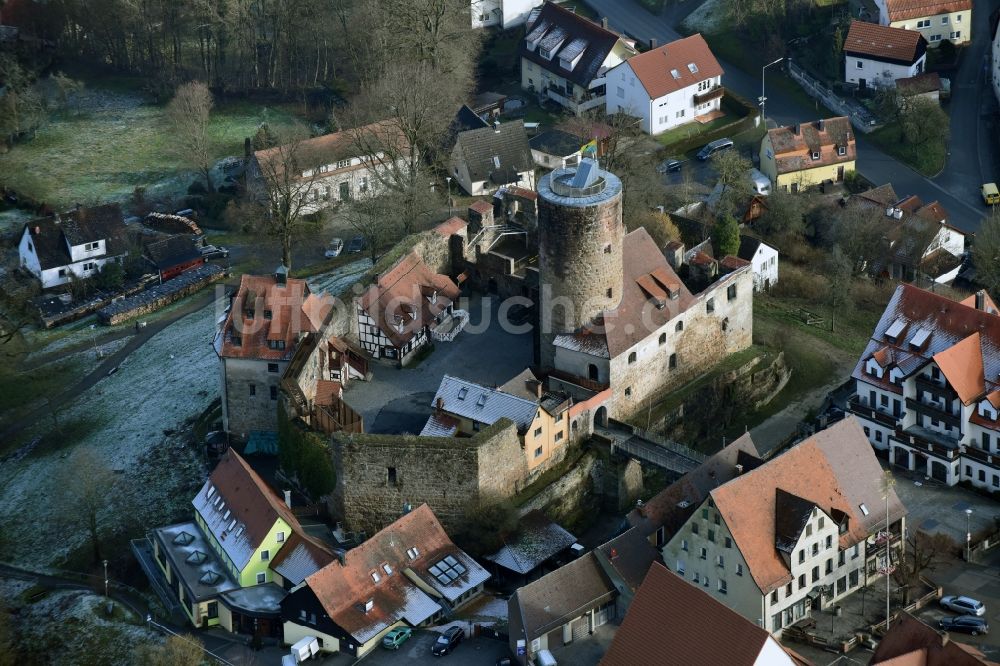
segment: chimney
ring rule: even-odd
[[[40,234],[40,226],[38,226],[36,225],[33,230],[33,235],[37,235],[36,236]]]
[[[290,509],[292,505],[291,502],[291,490],[284,490],[284,499],[286,506]]]
[[[825,119],[819,119],[818,122],[818,130],[821,132],[825,130]]]
[[[652,50],[656,49],[658,45],[658,42],[656,38],[650,38],[649,41],[649,49]]]
[[[443,411],[443,398],[439,397],[438,397],[436,401],[435,406],[437,412],[440,413]]]
[[[274,275],[275,279],[277,285],[282,286],[286,285],[287,281],[288,273],[288,269],[282,263],[276,270]]]
[[[985,310],[985,294],[984,290],[980,290],[975,293],[975,308],[981,311]]]
[[[601,20],[601,24],[602,28],[607,29],[608,29],[608,18],[606,17],[602,17]]]
[[[801,127],[799,123],[795,123],[792,127],[793,128],[793,132],[796,136],[800,136],[801,134]]]
[[[735,467],[736,475],[738,476],[742,474],[744,470],[744,466],[741,464],[736,464]]]
[[[530,383],[533,387],[536,398],[540,399],[543,397],[544,389],[543,382],[535,380]]]
[[[498,120],[494,120],[494,132],[499,134],[500,130],[500,121]]]

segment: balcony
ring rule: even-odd
[[[906,398],[906,405],[908,409],[912,409],[917,415],[925,415],[942,422],[961,431],[962,425],[961,417],[954,415],[947,411],[935,405],[931,405],[911,398]]]
[[[854,396],[849,401],[848,405],[849,411],[866,420],[894,429],[897,425],[898,419],[890,414],[878,410],[871,407],[867,404],[867,400],[860,399],[859,396]]]
[[[918,395],[924,391],[928,392],[935,398],[942,398],[949,402],[956,398],[956,395],[950,387],[939,384],[918,374],[915,379],[915,383]]]
[[[604,105],[605,101],[605,97],[603,94],[598,96],[591,93],[587,93],[578,101],[566,96],[565,89],[558,87],[549,87],[543,92],[547,97],[578,115],[584,111]]]
[[[922,452],[929,453],[937,457],[952,460],[960,453],[960,447],[956,439],[952,439],[918,426],[914,426],[904,429],[897,429],[892,438],[909,447]]]
[[[694,105],[698,105],[720,98],[724,95],[725,91],[724,87],[720,85],[717,85],[703,92],[694,95],[693,100]]]
[[[964,445],[960,447],[962,455],[978,462],[996,467],[1000,465],[1000,460],[994,463],[994,458],[990,453],[990,452],[972,445]]]

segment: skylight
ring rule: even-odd
[[[443,585],[449,585],[461,576],[467,572],[466,567],[459,562],[453,556],[449,555],[429,568],[429,572]]]
[[[671,74],[674,79],[680,79],[680,73],[675,69],[671,69]]]
[[[687,66],[689,70],[692,74],[696,74],[699,70],[696,64],[694,63],[689,63]]]
[[[458,395],[458,399],[463,401],[466,397],[468,393],[468,387],[464,387],[459,390]]]
[[[207,571],[199,578],[199,582],[205,585],[213,585],[217,583],[221,578],[220,574],[212,571]]]
[[[900,336],[906,325],[905,319],[897,318],[890,327],[886,330],[885,335],[886,337],[894,340]]]
[[[477,402],[477,406],[481,407],[484,406],[487,399],[487,395],[484,393],[485,394],[481,394]]]
[[[911,339],[909,344],[914,348],[919,349],[924,345],[930,336],[931,332],[929,330],[922,328],[918,328]]]
[[[859,507],[862,512],[864,516],[868,516],[870,512],[866,505],[863,503],[859,505]]]

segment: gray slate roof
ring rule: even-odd
[[[576,543],[576,537],[557,524],[551,521],[538,511],[533,511],[522,518],[518,531],[499,551],[484,558],[508,570],[523,574],[529,573],[545,561]]]
[[[584,556],[517,590],[509,605],[511,612],[520,612],[525,634],[531,639],[548,632],[589,609],[600,605],[615,596],[616,590],[607,577],[594,557]]]
[[[533,51],[528,51],[525,39],[521,39],[520,56],[583,87],[588,87],[591,81],[596,78],[605,60],[618,41],[619,35],[584,17],[550,2],[546,2],[536,19],[528,24],[526,34],[532,38],[541,37],[540,45]],[[560,61],[564,54],[571,60],[578,55],[581,48],[583,52],[573,70],[563,68]],[[550,61],[539,54],[540,49],[557,46],[561,40],[562,45]]]
[[[502,123],[497,126],[464,131],[458,134],[457,146],[462,159],[468,167],[472,182],[491,180],[503,184],[516,181],[508,177],[513,173],[533,171],[534,166],[523,121],[517,121]]]
[[[552,129],[529,139],[530,148],[554,156],[565,157],[579,151],[586,141],[575,135],[561,130]]]
[[[441,400],[441,409],[445,412],[485,424],[491,425],[502,418],[507,418],[517,424],[519,432],[525,432],[535,417],[539,409],[537,403],[449,375],[444,375],[432,403],[436,408]]]

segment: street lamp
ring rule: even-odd
[[[973,512],[971,508],[966,508],[965,511],[967,521],[966,540],[966,560],[967,562],[971,561],[971,516]]]
[[[762,90],[759,102],[761,109],[761,118],[767,130],[765,110],[766,97],[765,90],[765,69],[784,60],[784,56],[767,64],[762,67]]]
[[[108,566],[108,559],[103,559],[104,573],[105,595],[107,601],[108,595],[108,590],[109,584],[107,568]]]
[[[447,186],[447,194],[449,209],[449,219],[452,215],[452,200],[450,190],[450,183],[452,179],[450,176],[446,176]]]

